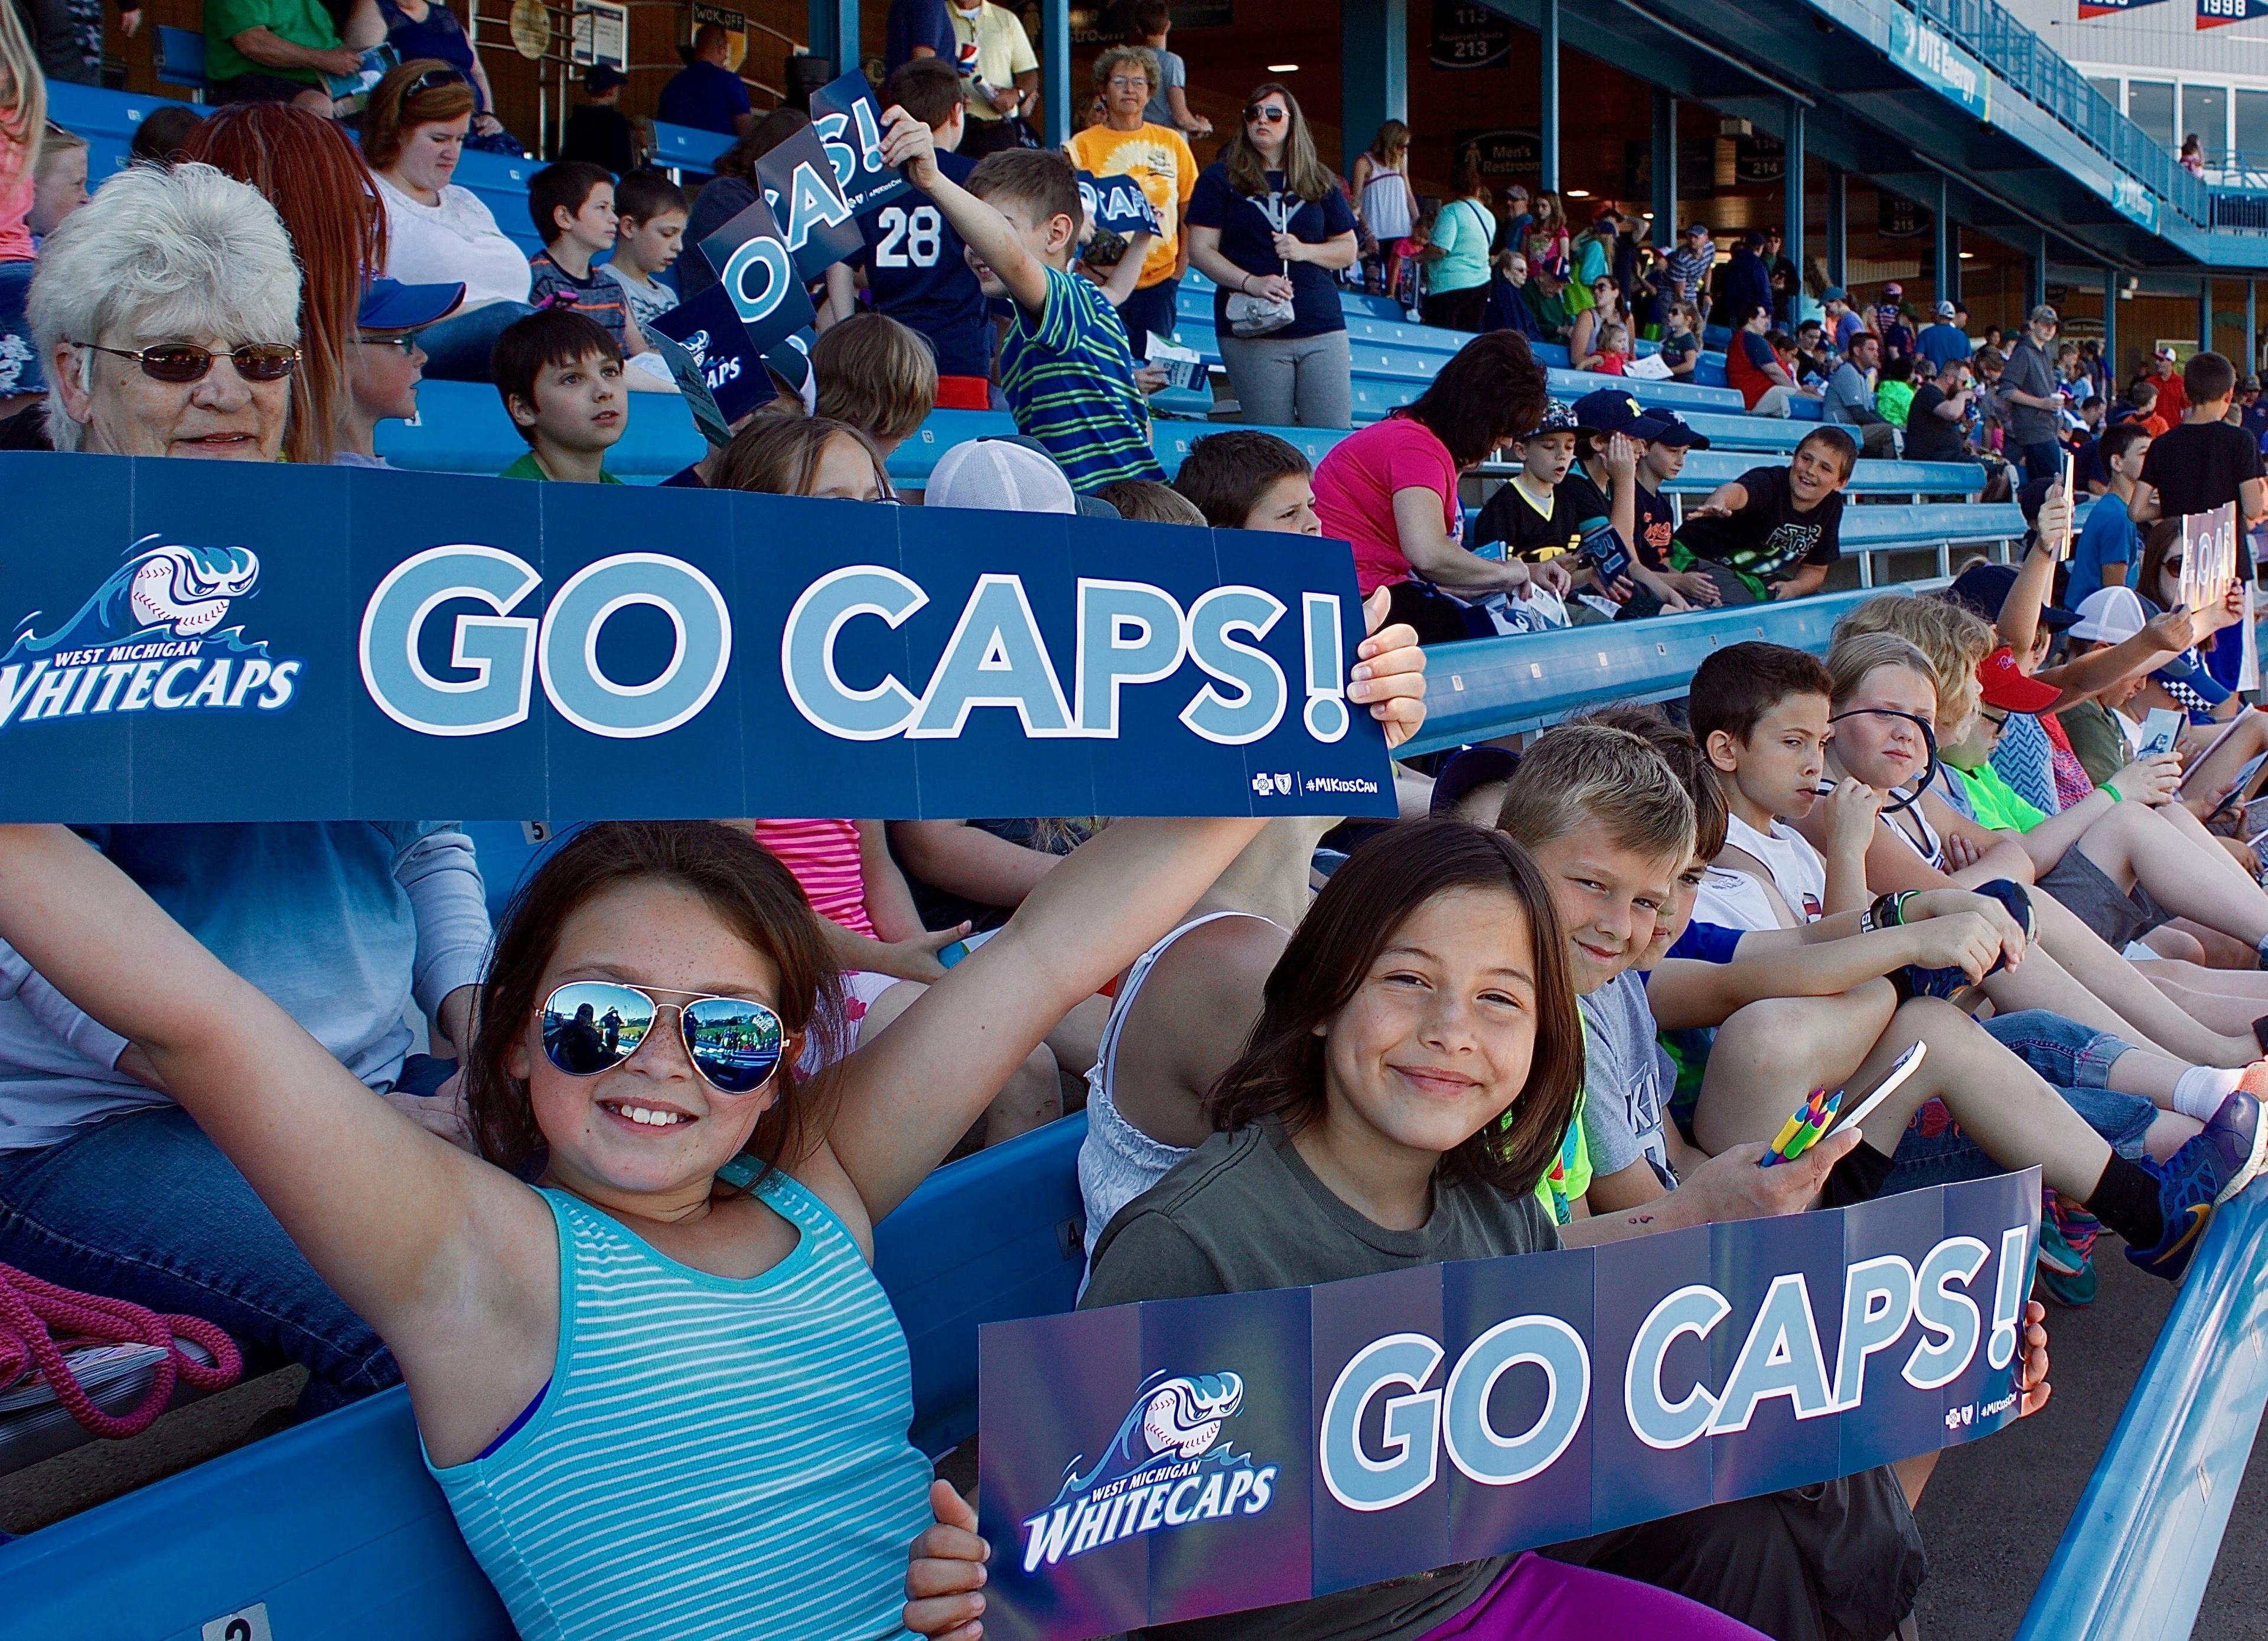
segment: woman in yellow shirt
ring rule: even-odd
[[[1094,73],[1106,110],[1105,122],[1078,133],[1066,146],[1075,166],[1099,178],[1126,174],[1138,181],[1160,223],[1134,291],[1118,307],[1137,364],[1146,358],[1146,340],[1152,333],[1169,338],[1174,335],[1179,279],[1189,261],[1182,216],[1195,189],[1199,168],[1182,132],[1145,121],[1142,111],[1158,87],[1160,73],[1154,55],[1142,47],[1115,47],[1101,53]]]

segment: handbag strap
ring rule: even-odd
[[[0,1263],[0,1388],[12,1382],[28,1368],[36,1372],[79,1424],[96,1435],[118,1440],[145,1430],[170,1404],[178,1379],[207,1392],[234,1384],[243,1369],[241,1354],[225,1331],[202,1318],[159,1314],[133,1303],[69,1290]],[[137,1405],[119,1417],[106,1413],[78,1381],[52,1330],[74,1342],[145,1344],[164,1350],[149,1389]],[[205,1350],[212,1358],[210,1365],[183,1352],[178,1340],[187,1339]]]

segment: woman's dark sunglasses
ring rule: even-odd
[[[301,357],[299,349],[289,344],[246,344],[222,355],[193,344],[170,343],[139,350],[121,350],[86,342],[71,344],[135,362],[148,378],[174,385],[189,385],[205,379],[216,357],[229,357],[240,377],[248,381],[271,383],[287,379]]]
[[[780,1017],[767,1004],[753,1000],[644,988],[609,982],[586,981],[561,985],[542,1004],[540,1016],[545,1055],[560,1071],[579,1078],[595,1075],[626,1062],[648,1037],[664,1008],[676,1011],[687,1055],[705,1081],[720,1093],[740,1095],[761,1088],[771,1078],[782,1056],[784,1032]],[[681,999],[674,1004],[660,1002],[656,993]]]
[[[1280,107],[1263,106],[1246,109],[1246,118],[1248,121],[1257,121],[1273,124],[1285,122],[1288,119],[1288,112]]]

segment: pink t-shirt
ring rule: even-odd
[[[26,219],[33,201],[34,180],[30,167],[24,163],[27,151],[12,126],[10,114],[0,114],[0,261],[25,261],[33,259],[34,251]]]
[[[1366,596],[1379,586],[1395,585],[1411,578],[1411,568],[1401,548],[1392,501],[1395,490],[1415,488],[1432,489],[1442,498],[1444,526],[1451,540],[1462,542],[1464,516],[1457,497],[1457,467],[1447,446],[1427,426],[1411,417],[1395,415],[1342,439],[1317,467],[1314,483],[1318,514],[1324,536],[1346,540],[1352,545],[1359,592]]]
[[[758,820],[753,823],[755,839],[788,867],[803,888],[815,913],[856,933],[875,938],[875,932],[865,908],[860,843],[856,822],[849,820]]]

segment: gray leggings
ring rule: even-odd
[[[1218,337],[1222,357],[1244,422],[1250,424],[1345,429],[1351,425],[1351,356],[1347,332],[1338,330],[1298,339]]]

